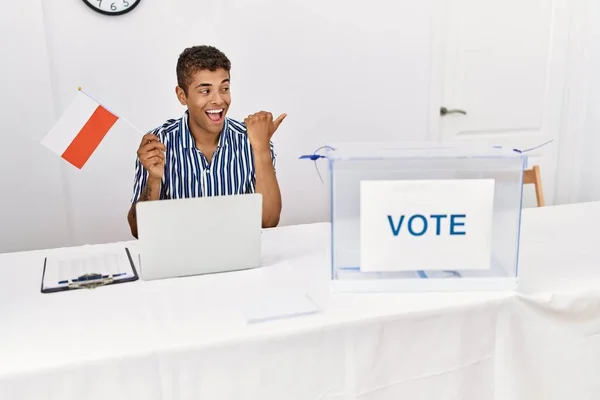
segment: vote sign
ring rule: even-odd
[[[478,270],[490,268],[494,188],[494,179],[458,179],[451,180],[371,181],[361,181],[360,192],[360,231],[361,271],[389,271]]]

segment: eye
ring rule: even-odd
[[[230,88],[229,87],[225,87],[221,90],[224,92],[228,92]]]
[[[209,89],[201,89],[200,92],[202,94],[208,94],[210,92]]]

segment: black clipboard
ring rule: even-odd
[[[126,246],[124,249],[127,255],[133,273],[132,277],[124,279],[98,278],[97,279],[91,278],[85,279],[82,283],[58,287],[55,287],[44,289],[44,280],[46,272],[47,257],[44,258],[44,264],[40,288],[41,293],[53,293],[73,290],[82,289],[92,289],[98,287],[115,284],[137,281],[139,277],[129,249]],[[83,277],[77,277],[78,279]]]

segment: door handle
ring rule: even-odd
[[[441,107],[440,110],[440,115],[443,116],[447,115],[448,114],[456,114],[456,113],[465,115],[467,114],[466,111],[458,109],[450,109],[450,110],[445,107]]]

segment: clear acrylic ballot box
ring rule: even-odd
[[[438,291],[513,290],[517,285],[520,223],[523,187],[523,175],[527,160],[525,155],[517,151],[495,147],[437,143],[345,143],[330,146],[325,157],[329,163],[331,200],[331,277],[333,291],[367,292],[376,291]]]

